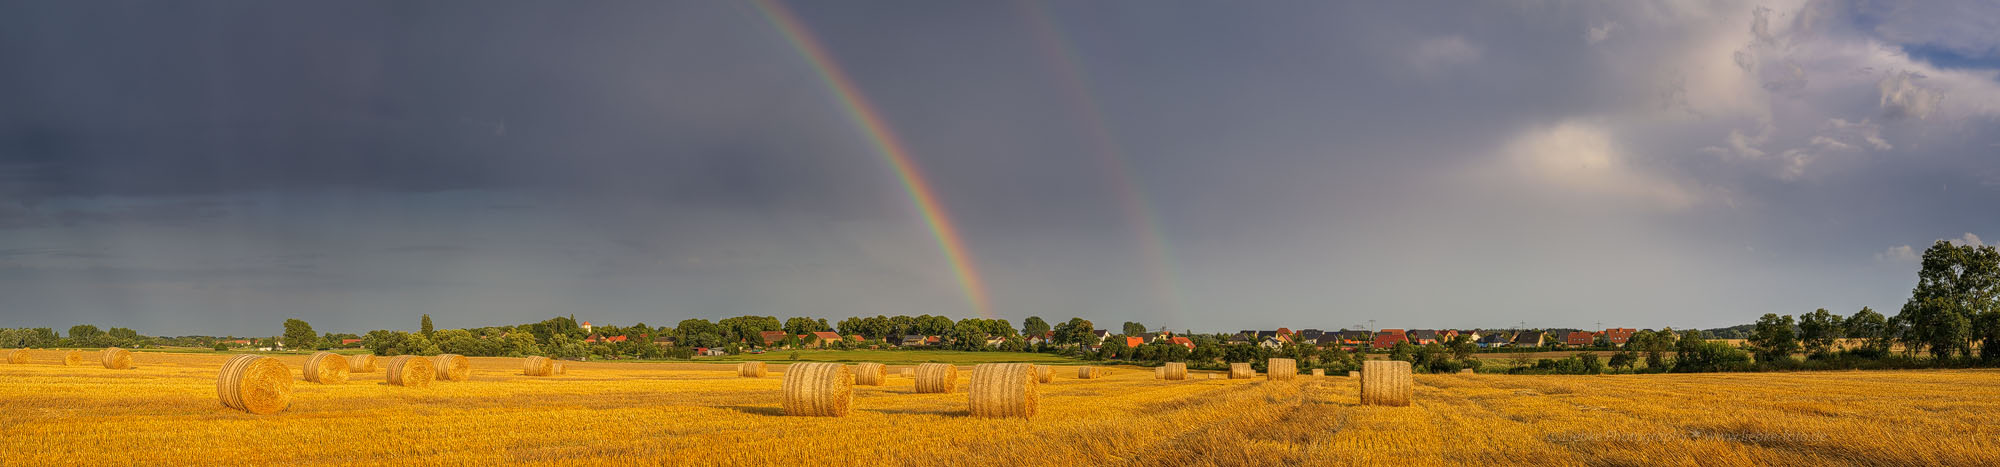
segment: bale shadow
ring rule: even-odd
[[[857,409],[857,411],[865,411],[893,415],[930,415],[955,418],[961,418],[970,416],[970,411],[948,410],[930,410],[908,409],[879,409],[863,410]]]
[[[735,406],[722,406],[721,408],[733,410],[752,415],[773,416],[785,416],[782,407]]]

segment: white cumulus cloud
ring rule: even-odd
[[[1517,136],[1505,148],[1509,160],[1535,180],[1549,186],[1595,196],[1612,196],[1645,200],[1670,208],[1682,208],[1694,204],[1698,198],[1693,192],[1633,165],[1610,132],[1603,126],[1580,120],[1573,120],[1542,128],[1535,128]]]

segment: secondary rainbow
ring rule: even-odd
[[[880,157],[890,166],[909,197],[923,218],[954,273],[968,303],[976,314],[984,318],[993,318],[986,288],[963,241],[962,237],[938,200],[934,190],[913,161],[901,141],[846,73],[795,15],[781,3],[773,0],[758,0],[753,2],[762,14],[784,37],[789,44],[808,62],[835,97],[847,116],[868,139]]]
[[[1187,319],[1172,253],[1153,207],[1148,203],[1142,186],[1131,172],[1125,153],[1103,115],[1101,107],[1090,90],[1088,74],[1071,45],[1038,0],[1024,0],[1019,2],[1034,29],[1034,35],[1046,58],[1061,80],[1073,112],[1089,135],[1096,160],[1107,177],[1110,190],[1120,206],[1126,220],[1139,237],[1139,244],[1146,262],[1145,266],[1160,305],[1178,318]]]

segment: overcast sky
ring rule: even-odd
[[[2000,10],[1983,1],[1273,2],[1115,1],[1028,3],[911,1],[796,2],[789,7],[898,136],[959,232],[1000,319],[1086,317],[1111,330],[1124,320],[1211,332],[1261,328],[1422,327],[1713,327],[1747,323],[1764,313],[1896,311],[1914,283],[1915,255],[1934,240],[2000,242]],[[975,309],[903,184],[817,72],[760,7],[743,1],[522,2],[0,2],[0,327],[126,326],[147,334],[275,334],[293,316],[326,330],[414,329],[422,312],[445,328],[516,324],[560,314],[604,324],[671,324],[690,317],[975,314]]]

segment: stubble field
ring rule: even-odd
[[[224,408],[217,401],[214,378],[227,355],[135,353],[134,370],[105,370],[91,357],[84,366],[63,366],[60,351],[33,351],[29,364],[0,364],[0,465],[376,464],[599,463],[689,465],[1434,465],[1438,464],[1565,465],[2000,465],[2000,370],[1594,376],[1418,375],[1411,408],[1358,406],[1357,382],[1341,376],[1285,382],[1213,379],[1197,371],[1189,381],[1156,381],[1150,368],[1120,368],[1103,380],[1078,380],[1070,367],[1057,367],[1054,382],[1041,385],[1040,413],[1030,420],[967,417],[966,371],[952,394],[918,394],[893,365],[885,386],[855,386],[853,414],[842,418],[786,417],[780,409],[781,364],[765,379],[738,378],[730,364],[571,363],[567,376],[523,377],[519,358],[472,358],[473,378],[419,389],[385,385],[383,371],[356,374],[344,385],[297,382],[289,410],[263,417]],[[296,377],[305,357],[283,356]]]

